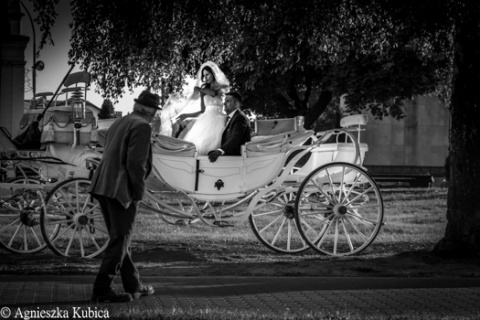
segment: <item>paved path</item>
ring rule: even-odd
[[[142,310],[154,309],[159,310],[169,310],[173,308],[187,311],[192,309],[249,310],[264,313],[273,313],[322,311],[345,311],[357,314],[376,314],[395,315],[413,312],[434,312],[440,315],[466,315],[480,318],[480,278],[352,278],[292,277],[142,277],[143,282],[153,285],[156,291],[154,295],[132,302],[120,304],[98,303],[89,302],[94,276],[33,276],[1,275],[0,280],[0,319],[10,311],[18,314],[18,310],[58,310],[72,314],[74,307],[83,312],[97,312],[96,316],[101,316],[100,312],[108,310],[111,318],[119,311],[135,308]]]

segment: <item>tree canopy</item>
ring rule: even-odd
[[[449,103],[450,117],[450,185],[447,206],[447,225],[445,236],[436,247],[436,251],[451,254],[480,255],[480,205],[476,198],[480,191],[480,132],[476,123],[480,115],[478,88],[480,84],[480,23],[480,3],[476,0],[421,0],[305,0],[301,1],[273,0],[250,1],[246,0],[73,0],[72,49],[69,54],[71,59],[80,63],[90,72],[107,97],[119,97],[125,84],[131,87],[142,85],[158,91],[165,97],[181,88],[185,75],[193,75],[201,64],[207,60],[216,61],[226,73],[234,87],[243,92],[248,107],[263,115],[280,116],[306,115],[305,127],[310,127],[329,104],[341,96],[345,98],[350,109],[356,111],[369,110],[379,118],[389,114],[399,118],[403,116],[401,101],[416,95],[443,93]],[[50,12],[42,21],[46,35],[55,15]],[[49,2],[48,11],[57,0],[32,0],[35,4]]]
[[[271,0],[256,2],[241,0],[172,1],[168,0],[121,0],[117,1],[73,0],[72,5],[73,20],[70,59],[82,64],[91,74],[106,97],[120,97],[124,87],[147,86],[166,96],[181,89],[186,75],[194,75],[200,65],[208,59],[217,62],[225,72],[236,89],[244,94],[246,106],[258,113],[271,117],[305,115],[307,128],[313,123],[333,99],[344,96],[350,109],[355,110],[370,109],[375,116],[382,117],[389,114],[402,118],[402,101],[415,95],[435,92],[445,82],[450,60],[449,39],[450,29],[446,23],[439,26],[440,14],[431,14],[432,19],[417,19],[420,5],[433,7],[434,1],[396,3],[392,1],[336,0],[309,0],[301,1]],[[442,13],[441,6],[435,3],[436,12]]]

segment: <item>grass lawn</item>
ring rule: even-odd
[[[443,235],[446,224],[446,189],[393,189],[382,191],[385,210],[384,225],[374,242],[361,253],[353,256],[335,257],[321,255],[310,249],[298,254],[283,254],[272,251],[261,243],[255,236],[248,223],[235,227],[214,227],[201,223],[194,223],[186,225],[173,225],[163,222],[157,214],[141,211],[138,217],[133,244],[133,257],[142,275],[177,276],[316,276],[355,277],[480,277],[479,261],[442,259],[431,254],[431,248]],[[115,318],[126,319],[320,319],[338,320],[375,319],[432,319],[458,319],[454,317],[443,317],[430,313],[408,314],[404,316],[361,316],[353,314],[316,312],[306,314],[293,311],[282,315],[240,311],[196,310],[140,310],[132,309],[117,314]],[[88,259],[57,257],[48,248],[36,254],[14,254],[0,248],[0,272],[12,274],[96,274],[101,258]],[[475,319],[475,317],[465,317],[462,319]]]

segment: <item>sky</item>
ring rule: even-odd
[[[37,61],[42,60],[46,67],[41,71],[36,71],[36,92],[55,92],[71,66],[68,65],[68,52],[71,47],[70,40],[71,30],[68,25],[73,20],[70,11],[70,1],[60,0],[57,8],[58,16],[52,31],[52,38],[55,45],[48,44],[43,48]],[[21,34],[29,36],[30,40],[25,50],[26,68],[29,70],[27,78],[32,79],[31,69],[33,64],[33,44],[32,27],[27,15],[22,6],[21,9],[25,15],[22,19]],[[124,115],[132,111],[134,100],[145,87],[140,87],[135,89],[132,95],[127,88],[122,98],[114,105],[115,111],[122,111]],[[87,94],[87,100],[100,108],[104,99],[101,95],[95,92],[95,86],[93,83]],[[26,81],[25,86],[25,99],[31,99],[33,95],[33,91]],[[37,14],[33,11],[33,7],[30,2],[24,0],[23,2],[29,11],[33,20]],[[41,33],[38,26],[35,24],[35,31],[37,47],[40,41]],[[77,65],[71,72],[83,71]]]

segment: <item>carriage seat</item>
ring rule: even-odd
[[[152,150],[154,154],[173,155],[181,157],[194,157],[196,152],[196,148],[194,144],[190,142],[176,138],[164,135],[159,135],[152,139]]]
[[[261,156],[266,154],[283,153],[287,152],[290,149],[303,144],[312,136],[314,132],[310,130],[304,131],[292,131],[280,134],[269,136],[262,136],[252,137],[252,141],[245,143],[245,150],[247,157]]]
[[[351,127],[354,126],[367,125],[368,121],[368,115],[364,114],[356,114],[358,115],[353,115],[347,116],[342,118],[340,122],[340,126],[343,128]]]

